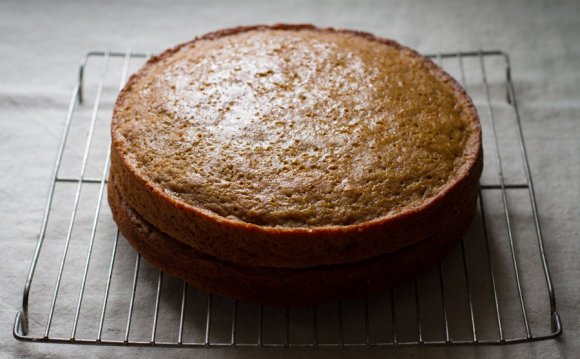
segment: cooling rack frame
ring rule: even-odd
[[[440,282],[444,340],[428,340],[424,338],[422,328],[426,318],[421,315],[421,302],[417,281],[414,282],[417,335],[417,340],[398,340],[396,324],[405,318],[397,317],[394,302],[394,288],[388,291],[387,296],[390,300],[391,318],[393,333],[391,341],[373,342],[369,337],[369,323],[368,298],[363,299],[365,330],[365,339],[355,343],[345,341],[342,335],[343,327],[342,302],[338,302],[338,341],[331,343],[323,343],[317,339],[317,307],[312,307],[313,336],[310,343],[292,343],[289,338],[290,308],[285,308],[285,317],[286,334],[284,339],[276,343],[263,342],[263,306],[259,306],[259,318],[256,341],[252,343],[240,343],[235,338],[240,329],[236,322],[238,306],[237,300],[231,302],[232,320],[230,341],[214,342],[210,339],[213,295],[207,293],[206,323],[204,341],[188,342],[183,337],[185,309],[189,285],[182,283],[180,317],[176,341],[161,341],[156,339],[160,297],[164,274],[159,271],[153,321],[149,340],[135,340],[130,337],[132,320],[136,314],[134,307],[137,283],[142,258],[136,253],[132,286],[124,335],[117,340],[102,338],[116,254],[120,238],[118,228],[113,239],[108,275],[103,293],[103,301],[97,336],[93,338],[81,338],[76,335],[86,282],[100,210],[106,188],[106,182],[109,165],[107,158],[100,177],[86,177],[85,173],[92,141],[109,62],[113,59],[123,60],[119,90],[126,81],[130,62],[134,59],[147,59],[152,54],[128,51],[123,52],[113,51],[92,51],[83,56],[80,63],[77,81],[73,89],[53,170],[39,235],[22,296],[22,309],[16,314],[13,330],[14,337],[20,341],[38,342],[107,345],[214,348],[268,347],[289,348],[295,347],[328,348],[360,347],[379,348],[402,346],[473,345],[502,345],[545,340],[558,337],[562,332],[561,320],[556,307],[556,302],[544,246],[535,194],[514,87],[511,77],[511,67],[509,55],[502,51],[473,51],[427,55],[439,63],[443,61],[456,60],[460,71],[460,82],[466,85],[464,59],[479,61],[485,103],[483,109],[490,121],[495,149],[494,157],[499,183],[495,184],[481,184],[479,191],[479,208],[481,212],[488,268],[497,325],[497,337],[493,339],[481,339],[476,329],[473,294],[470,288],[465,242],[461,241],[460,246],[471,327],[470,340],[454,340],[450,334],[447,309],[452,299],[444,290],[445,271],[441,264],[435,270]],[[534,336],[528,321],[525,298],[519,278],[520,269],[514,245],[507,192],[511,190],[527,190],[530,202],[531,220],[536,237],[536,243],[548,296],[550,317],[550,331]],[[56,185],[61,182],[76,184],[73,207],[62,251],[62,256],[54,286],[46,327],[43,333],[36,335],[29,334],[29,305],[30,293],[52,211]],[[69,245],[74,236],[73,229],[78,211],[79,199],[83,186],[91,184],[99,186],[99,194],[83,271],[83,278],[78,288],[78,302],[69,337],[55,337],[50,334],[65,263],[69,255],[82,255],[69,253]],[[512,337],[504,334],[504,324],[498,298],[501,294],[496,285],[496,278],[499,273],[492,260],[483,197],[483,193],[489,190],[500,191],[506,226],[507,240],[521,311],[521,319],[526,335]],[[499,58],[504,62],[506,99],[513,112],[525,178],[524,183],[506,183],[502,167],[502,157],[497,145],[498,135],[485,62],[489,58]],[[83,104],[85,95],[84,84],[88,59],[98,58],[104,62],[98,83],[83,154],[79,177],[60,176],[59,172],[76,107]]]

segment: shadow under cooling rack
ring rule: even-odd
[[[189,347],[307,347],[320,348],[361,347],[390,347],[400,345],[497,345],[549,339],[560,335],[562,331],[545,254],[534,192],[507,54],[499,51],[482,51],[438,54],[431,57],[462,83],[476,104],[482,123],[485,160],[479,195],[478,212],[468,233],[452,254],[433,270],[412,282],[359,301],[346,301],[314,307],[267,307],[229,300],[201,292],[173,277],[165,276],[140,258],[120,236],[107,205],[103,205],[109,161],[109,125],[114,102],[129,73],[136,71],[150,55],[143,53],[102,51],[88,53],[81,61],[78,81],[73,90],[54,169],[39,237],[24,290],[22,308],[15,317],[14,337],[25,341],[109,345],[143,345]]]

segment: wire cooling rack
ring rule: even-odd
[[[109,162],[109,123],[116,96],[129,74],[141,66],[149,53],[94,51],[82,58],[77,82],[73,90],[58,151],[38,240],[23,293],[22,308],[16,315],[13,331],[15,338],[25,341],[61,343],[187,347],[302,347],[325,348],[356,347],[388,347],[408,345],[497,345],[535,341],[557,337],[562,331],[545,254],[534,191],[514,89],[508,55],[500,51],[481,51],[437,54],[430,56],[460,81],[473,98],[481,117],[485,158],[485,168],[480,183],[478,210],[474,223],[456,250],[432,271],[414,281],[360,301],[346,301],[314,307],[267,307],[230,300],[204,293],[153,268],[129,247],[117,230],[107,204],[103,205]]]

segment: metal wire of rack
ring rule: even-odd
[[[82,344],[212,348],[225,347],[300,347],[323,348],[363,347],[380,348],[415,345],[499,345],[544,340],[559,336],[562,331],[546,257],[533,185],[511,73],[510,57],[502,51],[478,51],[429,55],[461,82],[473,98],[482,119],[486,160],[479,191],[478,213],[472,227],[455,251],[431,272],[412,282],[360,301],[345,301],[317,307],[265,307],[222,298],[196,290],[180,280],[166,276],[149,265],[123,241],[106,205],[102,206],[109,166],[108,123],[116,95],[131,71],[141,65],[151,54],[128,51],[95,51],[87,53],[81,60],[78,79],[72,93],[56,158],[38,240],[24,289],[21,309],[15,317],[13,336],[21,341]],[[92,106],[85,106],[85,97],[94,97]],[[537,290],[539,282],[545,282],[541,291]]]

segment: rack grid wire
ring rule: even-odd
[[[428,55],[460,81],[474,100],[482,121],[485,162],[479,190],[478,213],[469,231],[452,254],[432,271],[409,283],[357,301],[347,301],[312,307],[269,307],[240,302],[204,293],[153,268],[128,246],[112,220],[108,206],[103,204],[109,167],[109,125],[115,98],[130,72],[142,65],[151,54],[128,51],[91,51],[81,59],[77,82],[73,89],[53,170],[39,236],[24,289],[21,309],[15,317],[13,336],[21,341],[83,344],[213,348],[226,347],[296,347],[329,348],[359,347],[380,348],[415,345],[499,345],[544,340],[557,337],[562,333],[544,247],[535,195],[511,73],[509,56],[501,51],[476,51]],[[90,96],[93,104],[85,104]]]

